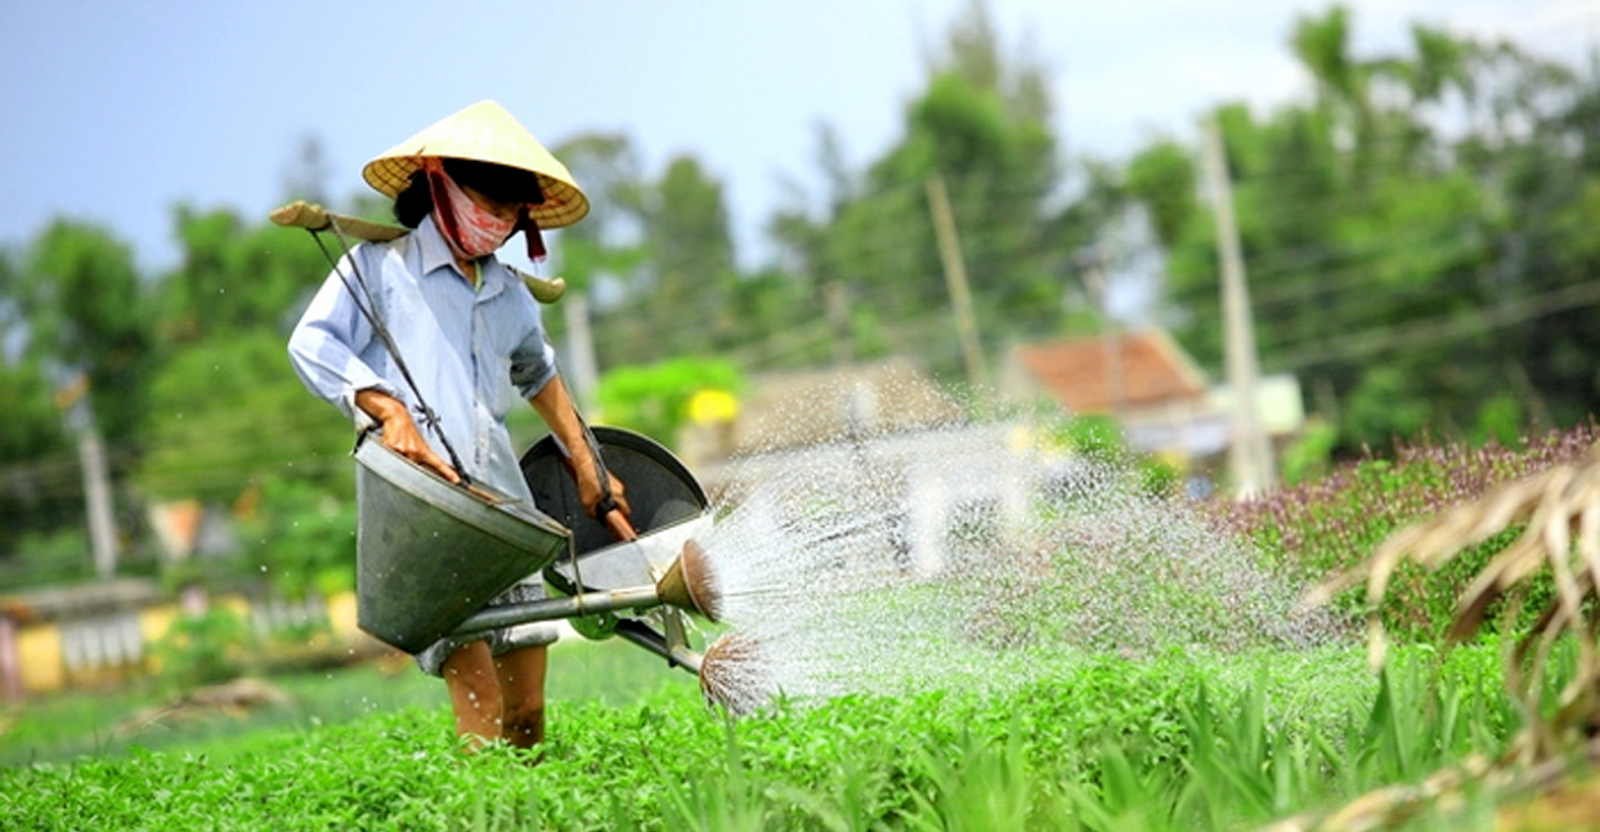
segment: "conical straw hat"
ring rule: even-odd
[[[412,173],[420,169],[423,156],[475,160],[522,169],[537,174],[545,197],[544,204],[531,207],[529,213],[543,229],[566,226],[583,218],[589,211],[588,201],[566,168],[539,141],[495,101],[483,101],[468,107],[428,127],[367,163],[362,176],[377,191],[393,198],[408,185]]]

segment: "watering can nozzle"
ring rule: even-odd
[[[657,594],[664,603],[695,612],[714,622],[719,620],[720,597],[715,585],[715,576],[707,561],[704,550],[693,540],[688,540],[684,544],[681,554],[672,564],[656,585]]]
[[[734,715],[743,715],[757,710],[770,699],[774,691],[774,686],[769,674],[768,659],[759,641],[743,633],[731,632],[725,634],[710,645],[704,653],[698,675],[703,696],[708,703],[722,706]]]

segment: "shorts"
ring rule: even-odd
[[[559,637],[559,627],[553,622],[530,622],[463,638],[447,637],[437,641],[413,657],[423,672],[436,677],[442,676],[442,664],[453,652],[462,646],[478,640],[487,640],[492,654],[497,657],[516,649],[553,644]],[[535,576],[517,584],[491,599],[486,608],[543,599],[547,596],[542,578]]]

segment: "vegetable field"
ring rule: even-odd
[[[416,705],[369,713],[338,724],[278,724],[169,746],[9,767],[0,772],[0,813],[9,829],[448,829],[481,830],[562,829],[1244,829],[1296,810],[1329,805],[1378,785],[1413,780],[1502,744],[1517,721],[1499,690],[1497,649],[1483,646],[1452,653],[1442,664],[1429,648],[1406,649],[1381,680],[1365,671],[1360,649],[1340,648],[1299,655],[1195,656],[1175,652],[1147,661],[1089,655],[1062,677],[987,699],[930,692],[906,698],[845,698],[808,706],[790,702],[734,722],[705,707],[687,676],[637,677],[650,691],[620,707],[591,695],[560,699],[551,706],[551,737],[539,761],[504,747],[466,755],[453,742],[448,707]],[[1434,828],[1469,828],[1456,814]],[[1466,817],[1486,808],[1467,802]]]
[[[1145,654],[1047,643],[995,658],[995,675],[1020,662],[1050,668],[976,693],[940,689],[935,658],[925,691],[779,702],[736,720],[704,704],[692,679],[623,644],[568,642],[552,653],[550,737],[536,755],[493,746],[471,755],[456,744],[442,687],[408,669],[388,676],[368,667],[279,682],[300,705],[265,708],[249,720],[126,735],[113,730],[139,703],[52,701],[4,714],[0,744],[0,816],[6,830],[782,830],[1282,830],[1571,828],[1535,802],[1563,789],[1584,819],[1589,777],[1579,758],[1544,755],[1533,782],[1504,763],[1552,712],[1573,713],[1555,694],[1588,667],[1584,642],[1557,638],[1544,647],[1543,698],[1519,699],[1507,694],[1505,654],[1527,625],[1515,602],[1497,610],[1465,645],[1443,648],[1454,597],[1473,576],[1468,563],[1430,573],[1403,565],[1392,578],[1399,592],[1375,609],[1397,637],[1381,672],[1372,672],[1358,631],[1317,647],[1220,650],[1172,647]],[[1219,509],[1219,523],[1251,536],[1264,556],[1286,570],[1318,575],[1364,558],[1372,544],[1419,517],[1582,455],[1593,440],[1586,432],[1509,450],[1403,449],[1394,461],[1366,461],[1320,482],[1278,492],[1269,501]],[[1469,552],[1481,564],[1515,535],[1499,533]],[[1550,598],[1547,577],[1531,574],[1522,599]],[[1354,624],[1364,603],[1347,592],[1333,606]]]

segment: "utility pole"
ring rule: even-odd
[[[1259,374],[1247,284],[1233,210],[1231,185],[1219,126],[1213,116],[1207,116],[1203,123],[1206,174],[1215,200],[1217,241],[1221,271],[1221,300],[1224,320],[1227,378],[1234,397],[1233,434],[1230,446],[1230,468],[1239,496],[1247,497],[1265,490],[1274,478],[1270,446],[1257,415],[1256,387]]]
[[[81,375],[56,393],[56,405],[64,411],[66,424],[77,435],[80,464],[84,486],[86,514],[92,557],[97,577],[105,581],[114,577],[118,552],[107,460],[104,445],[95,426],[90,400],[87,375]]]
[[[853,359],[853,350],[850,331],[848,290],[842,282],[834,279],[826,284],[823,291],[827,317],[835,333],[833,356],[834,366],[841,367],[849,365]]]
[[[588,413],[595,409],[598,378],[597,360],[595,355],[591,323],[586,292],[575,291],[566,295],[562,303],[564,319],[568,334],[567,354],[570,358],[572,375],[572,393],[578,404],[581,412]]]
[[[942,175],[936,174],[927,180],[926,187],[948,289],[952,302],[969,381],[976,388],[987,387],[987,375],[980,346],[977,327],[955,221]]]
[[[118,553],[114,527],[111,495],[105,449],[97,430],[91,426],[80,435],[79,450],[84,474],[87,509],[92,552],[97,575],[102,581],[114,578]]]

